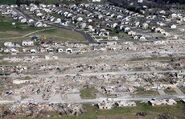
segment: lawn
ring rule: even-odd
[[[49,40],[60,41],[83,41],[85,40],[83,36],[81,34],[74,31],[67,30],[63,29],[50,27],[51,28],[37,28],[30,26],[29,26],[26,24],[18,23],[20,22],[15,22],[15,25],[12,25],[12,20],[10,18],[0,15],[0,37],[0,42],[1,44],[8,40],[9,41],[19,42],[26,39],[30,39],[28,38],[33,35],[38,35],[43,36],[47,39]]]
[[[16,0],[0,0],[0,4],[15,4],[16,2]]]
[[[17,66],[18,64],[19,63],[14,63],[6,61],[3,61],[1,58],[0,60],[0,66],[5,66],[3,65],[7,66],[5,65],[12,66]]]
[[[86,99],[92,99],[96,98],[96,94],[97,90],[93,87],[88,87],[90,88],[85,88],[81,90],[80,89],[80,94],[81,98]]]
[[[153,96],[158,95],[160,94],[156,91],[152,90],[144,90],[144,88],[140,87],[138,87],[137,90],[134,95],[139,96]]]
[[[58,41],[74,41],[78,42],[81,41],[85,41],[84,37],[79,33],[78,33],[74,31],[66,30],[67,29],[54,28],[56,29],[52,29],[35,34],[38,35],[45,36],[46,38],[46,39]]]
[[[167,106],[153,107],[147,104],[142,103],[138,103],[136,107],[114,108],[110,110],[99,110],[97,107],[89,105],[90,104],[85,104],[84,107],[85,108],[87,112],[81,115],[76,117],[74,116],[63,116],[59,118],[57,116],[50,119],[122,119],[124,116],[124,119],[138,119],[136,115],[139,112],[146,112],[147,114],[146,116],[141,119],[153,119],[159,115],[159,114],[166,113],[172,116],[178,117],[176,118],[179,119],[184,119],[185,117],[185,112],[184,114],[185,109],[185,105],[179,102],[177,105],[173,106]]]
[[[0,43],[2,43],[8,40],[9,41],[13,41],[17,42],[23,40],[24,38],[23,36],[31,32],[38,31],[36,30],[40,30],[43,28],[36,28],[29,26],[28,25],[16,22],[15,21],[15,25],[12,25],[12,20],[6,17],[2,16],[0,16],[0,27],[1,25],[0,30]]]
[[[185,119],[185,105],[180,102],[177,103],[179,104],[172,106],[161,106],[153,107],[147,104],[143,103],[137,103],[137,105],[138,106],[134,107],[114,108],[110,110],[100,110],[96,107],[89,104],[84,104],[83,106],[86,112],[81,115],[77,116],[62,116],[58,114],[54,113],[50,114],[51,116],[46,118],[48,119],[138,119],[138,117],[136,115],[137,113],[142,112],[146,113],[146,116],[142,117],[142,119],[154,119],[160,114],[164,114],[164,113],[168,114],[173,117],[175,117],[178,119]],[[17,115],[10,119],[33,119],[30,117],[21,117]],[[37,119],[47,119],[43,116],[43,117],[34,118]]]

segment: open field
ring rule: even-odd
[[[80,91],[81,95],[80,94],[81,98],[87,99],[91,99],[96,98],[96,94],[97,90],[93,87],[89,87],[91,88],[85,88]]]
[[[16,2],[16,0],[0,0],[0,4],[15,4]]]
[[[41,28],[36,28],[29,26],[25,24],[20,24],[22,23],[15,22],[15,25],[12,25],[12,20],[7,17],[1,16],[0,14],[0,34],[1,38],[0,39],[0,43],[2,43],[8,40],[10,41],[14,41],[16,42],[20,41],[24,39],[24,35],[28,34],[29,33],[37,30],[41,30]]]
[[[143,90],[145,89],[141,87],[136,89],[138,90],[135,92],[135,95],[139,95],[142,96],[140,95],[145,96],[158,95],[159,95],[157,91],[149,90]]]
[[[12,41],[18,42],[22,40],[29,39],[29,36],[35,35],[44,36],[46,39],[58,41],[84,41],[84,39],[82,35],[78,33],[67,30],[55,28],[53,30],[52,28],[38,29],[30,27],[23,25],[19,25],[19,27],[15,28],[13,28],[9,29],[9,28],[5,30],[4,31],[0,30],[1,42],[3,42],[7,40],[8,38],[11,42]],[[5,25],[5,24],[1,26],[6,26],[6,27],[10,24]]]
[[[17,63],[13,63],[1,60],[0,61],[0,66],[3,66],[8,65],[15,66],[19,64]]]
[[[32,35],[38,35],[43,36],[43,35],[47,38],[52,39],[56,41],[56,40],[59,41],[82,41],[84,40],[83,36],[82,36],[78,33],[74,32],[70,33],[72,32],[67,30],[62,29],[54,28],[36,29],[28,27],[26,27],[23,25],[21,25],[21,29],[17,28],[14,28],[10,30],[0,31],[1,41],[8,39],[15,39],[19,40],[19,39],[28,37]]]
[[[20,37],[30,32],[32,32],[36,30],[40,30],[40,29],[28,26],[24,24],[19,23],[15,23],[17,24],[13,26],[11,23],[12,22],[8,22],[2,21],[4,22],[0,22],[0,27],[1,25],[0,31],[1,39],[3,38],[7,38]]]
[[[29,39],[30,36],[35,35],[44,36],[46,39],[58,41],[84,41],[84,37],[81,34],[74,31],[64,30],[66,29],[52,28],[37,28],[29,26],[28,25],[16,22],[15,21],[15,25],[12,25],[12,20],[6,17],[0,15],[0,37],[1,35],[0,42],[2,43],[8,40],[11,41],[18,42],[27,39]]]
[[[55,28],[57,29],[52,29],[41,32],[36,34],[37,35],[45,36],[46,38],[50,40],[61,41],[83,41],[85,40],[82,35],[76,32],[63,29]]]

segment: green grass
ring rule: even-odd
[[[58,28],[54,29],[53,29],[45,31],[38,33],[36,34],[38,35],[42,35],[43,37],[43,35],[48,39],[58,41],[83,41],[85,40],[83,36],[81,34],[74,31],[67,30]]]
[[[28,80],[33,79],[29,76],[27,76],[23,79],[26,80]]]
[[[55,117],[50,119],[120,119],[122,115],[123,116],[126,117],[123,119],[137,119],[136,114],[136,113],[141,112],[146,112],[147,114],[147,116],[143,119],[153,119],[159,115],[159,114],[163,113],[167,113],[173,116],[177,117],[177,119],[184,119],[185,117],[185,112],[184,114],[185,108],[185,106],[181,103],[176,104],[178,105],[172,106],[167,106],[153,107],[147,104],[142,103],[138,103],[136,107],[132,107],[118,108],[114,108],[110,110],[99,110],[97,107],[89,105],[90,104],[85,104],[84,107],[85,108],[87,112],[77,117],[73,116],[63,116],[60,118]]]
[[[36,28],[26,25],[28,24],[24,24],[16,22],[15,23],[17,24],[13,25],[12,24],[12,20],[11,20],[8,18],[0,15],[0,37],[1,35],[0,40],[1,40],[0,42],[2,43],[6,41],[7,41],[8,38],[10,42],[12,40],[10,39],[15,39],[13,40],[12,41],[16,40],[14,41],[16,42],[20,40],[21,38],[18,37],[24,36],[24,35],[37,30],[41,30],[43,28]]]
[[[2,44],[6,41],[19,42],[26,39],[29,39],[29,36],[34,35],[38,35],[47,37],[45,38],[47,39],[57,41],[83,41],[85,40],[83,36],[81,34],[74,31],[67,30],[58,28],[52,28],[54,29],[48,28],[37,28],[26,25],[28,24],[24,24],[16,22],[15,23],[17,24],[13,25],[12,24],[13,20],[9,18],[4,16],[0,15],[0,43]],[[35,31],[39,31],[39,32],[31,34],[28,36],[24,36],[30,33],[35,32]],[[41,31],[39,30],[43,30],[46,29],[45,31]]]
[[[18,64],[19,63],[14,63],[6,61],[4,61],[0,59],[0,66],[8,65],[9,66],[17,66]]]
[[[124,114],[129,116],[128,117],[133,115],[134,117],[137,112],[146,112],[152,115],[158,114],[161,113],[168,113],[174,116],[178,116],[181,117],[179,116],[185,117],[185,114],[182,112],[185,111],[185,106],[180,103],[178,105],[174,106],[167,106],[153,107],[147,104],[142,103],[138,103],[136,107],[132,107],[128,108],[130,107],[120,108],[116,108],[109,110],[99,110],[96,108],[88,106],[84,107],[86,108],[90,111],[98,114],[95,115],[104,115],[104,116],[108,115],[112,116],[110,115],[120,115]],[[179,113],[181,115],[178,115]],[[177,112],[178,114],[176,114]]]
[[[43,28],[37,28],[29,26],[26,24],[22,24],[24,23],[17,22],[10,18],[11,17],[4,16],[0,14],[0,24],[1,28],[0,26],[0,32],[13,31],[23,32],[28,31],[29,32],[30,31],[42,29]],[[16,25],[12,25],[13,21],[15,24]]]
[[[15,4],[16,2],[16,0],[0,0],[0,4]]]
[[[146,112],[147,114],[146,116],[141,119],[154,119],[160,114],[166,113],[170,115],[170,116],[177,117],[177,119],[184,119],[185,117],[185,105],[179,102],[177,103],[179,104],[172,106],[161,106],[153,107],[147,104],[143,103],[137,103],[137,105],[138,106],[134,107],[114,108],[110,110],[100,110],[96,107],[89,104],[84,104],[83,106],[86,112],[81,115],[77,116],[62,116],[58,114],[54,113],[51,113],[51,117],[46,119],[122,119],[121,118],[123,115],[124,119],[138,119],[136,115],[139,112]],[[13,119],[31,119],[31,117],[17,117],[19,116],[12,118]],[[47,118],[45,117],[39,117],[37,118],[34,119],[45,119]]]
[[[81,90],[80,89],[80,94],[81,98],[86,99],[92,99],[96,98],[96,94],[97,90],[93,87],[89,87],[91,88],[85,88]]]
[[[8,21],[1,21],[0,24],[1,28],[0,26],[0,31],[10,31],[11,30],[12,31],[17,30],[15,31],[23,32],[24,30],[31,31],[40,29],[42,28],[37,28],[29,26],[26,24],[21,24],[23,23],[14,22],[17,24],[13,25],[12,26],[12,22]]]

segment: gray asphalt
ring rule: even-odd
[[[30,103],[30,101],[32,101],[36,103],[49,103],[47,104],[52,103],[66,103],[79,104],[90,103],[94,103],[94,104],[102,101],[103,100],[108,99],[103,97],[101,98],[91,99],[87,99],[71,100],[66,101],[62,100],[57,100],[59,101],[53,100],[43,100],[37,99],[39,100],[33,99],[35,100],[31,99],[17,100],[0,100],[0,104],[10,104],[18,102],[21,103]],[[185,95],[166,95],[162,96],[143,96],[127,97],[122,97],[112,98],[108,98],[114,101],[137,101],[146,102],[151,100],[152,99],[160,99],[158,100],[165,99],[172,99],[176,100],[183,99],[185,98]]]
[[[122,71],[108,72],[100,72],[84,73],[77,73],[61,74],[43,74],[29,75],[30,74],[26,75],[24,74],[12,76],[15,78],[16,77],[24,77],[28,76],[35,77],[40,77],[44,78],[51,77],[58,77],[73,76],[79,75],[82,76],[94,76],[109,75],[125,75],[140,74],[144,74],[159,73],[176,73],[185,74],[182,71],[178,70],[173,70],[159,71],[160,70],[156,71],[124,71],[126,70]],[[7,75],[6,77],[12,77],[11,75]],[[0,77],[4,77],[5,76],[0,76]]]

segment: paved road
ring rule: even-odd
[[[51,77],[58,77],[73,76],[77,76],[75,75],[83,76],[87,76],[87,77],[91,76],[95,76],[108,75],[125,75],[140,74],[144,74],[159,73],[176,73],[185,74],[181,72],[183,71],[175,70],[173,70],[159,71],[160,70],[156,71],[127,71],[123,70],[125,71],[110,72],[100,72],[84,73],[77,73],[61,74],[41,74],[31,75],[27,74],[29,75],[22,74],[13,76],[14,77],[24,77],[28,76],[35,77],[40,77],[44,78]],[[11,75],[7,75],[7,77],[12,77]],[[0,77],[4,77],[5,76],[0,76]]]
[[[23,16],[28,19],[34,19],[32,17],[28,15],[23,11],[19,8],[14,8],[14,12],[15,11],[19,14]]]
[[[144,51],[146,52],[142,51],[123,51],[113,52],[115,51],[109,52],[103,52],[101,51],[99,52],[92,51],[87,53],[91,53],[89,54],[88,55],[88,59],[90,54],[91,54],[92,57],[101,56],[117,56],[128,55],[128,56],[124,58],[128,58],[129,56],[129,59],[131,55],[133,57],[136,56],[141,55],[144,59],[144,56],[148,56],[152,55],[154,51]],[[34,54],[29,53],[25,54],[18,54],[14,55],[8,54],[5,55],[4,53],[3,57],[7,56],[9,57],[13,57],[17,56],[15,57],[31,56],[43,56],[47,55],[60,56],[64,56],[64,54],[58,53],[54,53],[50,54],[46,53],[38,53]],[[185,54],[185,52],[179,52],[181,51],[176,52],[164,51],[166,52],[161,52],[158,54],[166,54],[164,55],[171,54],[177,54],[181,55],[178,57],[183,57]],[[69,56],[75,55],[73,54],[66,54]],[[81,54],[82,55],[85,57],[87,55]],[[67,58],[66,56],[65,58]],[[79,57],[79,54],[78,55]]]
[[[27,103],[33,102],[38,103],[75,103],[79,104],[90,103],[95,103],[102,102],[100,101],[107,99],[103,97],[102,98],[90,99],[86,99],[70,100],[57,100],[59,101],[53,100],[43,100],[37,99],[39,100],[35,99],[36,100],[31,99],[17,100],[0,100],[0,104],[11,104],[16,102]],[[137,101],[146,102],[150,100],[155,98],[156,99],[175,99],[173,100],[184,99],[185,97],[185,95],[166,95],[162,96],[144,96],[128,97],[123,97],[125,96],[121,97],[113,98],[108,98],[114,101]]]
[[[177,87],[174,88],[174,89],[176,93],[180,95],[184,95],[184,93]]]
[[[158,93],[162,96],[166,95],[166,94],[163,89],[159,89],[161,90],[158,90]]]

